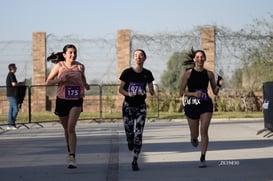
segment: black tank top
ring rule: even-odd
[[[197,90],[206,90],[207,92],[209,80],[208,74],[206,69],[202,70],[204,71],[199,72],[194,69],[193,68],[190,76],[190,77],[188,81],[188,91],[193,92]]]

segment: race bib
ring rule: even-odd
[[[80,86],[66,86],[65,89],[65,97],[68,98],[80,98]]]
[[[130,82],[128,90],[129,93],[133,95],[143,95],[145,94],[145,90],[144,83],[140,83]]]

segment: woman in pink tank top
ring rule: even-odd
[[[76,61],[77,55],[77,50],[75,46],[71,44],[67,44],[63,49],[62,53],[53,54],[46,59],[55,63],[47,79],[46,84],[49,85],[58,85],[57,89],[57,93],[55,113],[58,116],[63,127],[68,151],[68,161],[69,163],[68,168],[77,168],[76,163],[75,155],[76,151],[76,145],[77,139],[75,130],[76,124],[82,110],[83,100],[85,88],[87,90],[91,89],[90,88],[86,81],[85,73],[85,69],[84,65]]]

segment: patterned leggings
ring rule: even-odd
[[[142,145],[142,140],[143,132],[145,124],[147,110],[146,112],[146,104],[142,104],[136,107],[130,107],[128,103],[124,101],[122,109],[123,117],[125,132],[127,140],[130,143],[134,142],[134,150],[133,148],[134,156],[137,157],[138,157],[140,153]]]

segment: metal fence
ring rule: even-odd
[[[110,84],[104,85],[94,84],[90,84],[90,89],[85,92],[83,107],[83,111],[80,116],[79,120],[86,120],[109,119],[122,119],[122,103],[124,98],[125,97],[118,92],[119,84]],[[56,97],[56,86],[36,85],[30,85],[32,86],[27,86],[24,100],[16,121],[17,124],[21,124],[36,123],[56,121],[58,120],[58,117],[54,114]],[[147,95],[146,104],[147,102],[147,118],[159,118],[159,98],[158,93],[154,96]],[[1,107],[0,109],[1,113],[0,120],[1,125],[7,125],[7,120],[9,105],[6,95],[6,86],[0,86],[0,101]],[[46,90],[45,96],[41,93]],[[158,91],[157,85],[155,85],[156,90]]]
[[[114,120],[122,118],[122,104],[124,97],[118,92],[119,84],[90,84],[90,90],[86,91],[86,95],[84,98],[83,107],[83,111],[80,116],[79,120],[94,121],[102,121],[108,119]],[[30,123],[36,123],[58,121],[58,117],[54,114],[56,97],[56,86],[32,85],[31,86],[27,86],[25,99],[19,112],[16,123],[26,125]],[[261,92],[249,93],[245,91],[242,92],[238,91],[227,90],[219,92],[219,95],[215,101],[215,111],[226,112],[259,112],[263,111],[262,107],[263,97]],[[147,102],[147,119],[155,119],[164,117],[166,111],[168,115],[173,114],[174,115],[181,114],[181,118],[183,118],[183,106],[182,101],[179,95],[169,95],[160,91],[158,85],[154,84],[156,92],[155,96],[147,95],[146,104]],[[0,125],[6,125],[7,121],[9,105],[6,95],[6,86],[0,86]],[[42,94],[44,90],[45,94]]]

